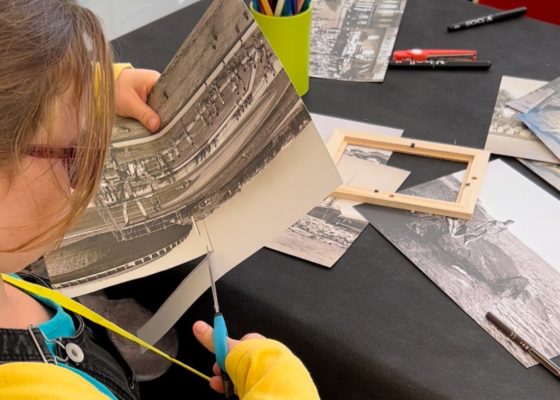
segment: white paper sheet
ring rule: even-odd
[[[207,230],[214,250],[210,258],[215,279],[217,280],[286,229],[336,188],[341,182],[339,175],[320,137],[311,124],[295,139],[257,176],[243,187],[241,192],[209,216],[200,226]],[[138,335],[150,343],[156,343],[176,322],[182,315],[210,286],[208,271],[205,265],[199,265],[183,281],[149,321],[138,331]]]

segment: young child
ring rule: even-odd
[[[159,74],[155,72],[116,66],[114,75],[110,52],[98,21],[92,13],[70,0],[0,0],[0,110],[2,123],[0,127],[0,272],[4,274],[16,273],[54,247],[92,199],[100,179],[115,113],[136,118],[153,132],[159,128],[159,117],[144,103]],[[138,399],[139,393],[132,372],[102,329],[63,309],[53,301],[29,294],[0,279],[0,399]],[[247,336],[240,342],[231,340],[226,368],[241,398],[315,399],[319,396],[304,365],[280,343],[253,334]],[[212,352],[212,328],[200,321],[193,326],[194,335]],[[210,385],[220,392],[224,386],[215,367]]]

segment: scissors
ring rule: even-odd
[[[233,384],[226,371],[225,364],[225,360],[228,352],[227,343],[228,334],[226,324],[223,315],[220,311],[217,295],[216,285],[213,276],[210,258],[211,251],[208,248],[206,257],[209,271],[213,301],[215,310],[213,324],[214,331],[213,332],[213,341],[217,364],[222,372],[222,375],[224,383],[224,392],[225,398],[230,398],[233,394]]]

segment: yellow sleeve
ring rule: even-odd
[[[132,64],[128,63],[114,63],[113,66],[114,79],[116,80],[117,79],[119,75],[124,69],[133,68]]]
[[[254,339],[241,342],[231,350],[226,359],[226,368],[241,400],[267,400],[280,399],[284,400],[299,399],[313,400],[319,399],[319,395],[310,375],[301,361],[285,346],[279,342],[269,339]]]
[[[108,400],[108,397],[103,394],[92,384],[77,374],[67,369],[51,364],[32,362],[14,362],[0,365],[0,399],[19,400],[34,400],[38,399],[45,400]]]

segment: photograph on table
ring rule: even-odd
[[[308,261],[315,264],[330,268],[342,257],[369,223],[353,208],[356,203],[345,200],[329,197],[322,202],[271,242],[266,245],[270,249]]]
[[[328,197],[274,240],[267,245],[268,248],[329,268],[333,266],[345,253],[369,223],[352,207],[359,203],[348,200]],[[393,186],[396,191],[408,175],[407,171],[385,166],[392,152],[354,146],[355,148],[350,147],[348,153],[344,155],[346,162],[336,166],[343,179],[363,179],[365,185],[381,184],[379,177],[385,180],[385,185],[388,189]],[[342,129],[352,131],[369,132],[398,137],[402,136],[403,130],[320,114],[311,113],[311,117],[324,142],[328,142],[335,130]],[[354,169],[341,168],[346,165],[351,167],[353,163]]]
[[[560,78],[547,85],[548,95],[534,107],[530,109],[527,113],[520,114],[519,119],[526,124],[529,129],[552,151],[557,158],[560,158]]]
[[[310,75],[314,77],[351,81],[383,82],[407,0],[315,0],[313,4],[312,40],[310,62]]]
[[[524,123],[519,120],[519,112],[507,106],[509,102],[533,91],[546,84],[546,82],[537,80],[525,79],[508,76],[503,76],[501,82],[491,123],[489,129],[485,149],[492,153],[497,154],[527,159],[552,163],[559,163],[560,161],[531,130],[526,127]]]
[[[427,214],[403,211],[362,204],[356,208],[367,220],[482,327],[497,340],[526,367],[535,365],[536,361],[498,331],[485,317],[487,312],[493,312],[518,334],[532,343],[534,347],[550,358],[560,354],[560,293],[560,254],[557,249],[557,224],[560,219],[560,202],[500,160],[489,163],[484,183],[472,220],[468,221]],[[458,189],[463,171],[404,190],[403,193],[433,197],[450,196]]]
[[[560,78],[544,84],[534,89],[530,92],[507,102],[506,105],[511,108],[521,113],[526,113],[546,99],[552,95],[557,91],[557,86],[560,85]],[[532,80],[525,80],[529,82]]]
[[[162,130],[153,135],[134,122],[120,120],[107,157],[99,191],[81,219],[63,240],[61,248],[46,257],[48,272],[54,287],[59,289],[110,278],[145,266],[180,247],[180,261],[185,262],[203,255],[207,246],[193,227],[193,221],[202,221],[233,198],[300,134],[310,132],[320,140],[305,106],[293,88],[288,77],[242,1],[215,0],[173,58],[153,90],[148,102],[161,116]],[[289,217],[291,210],[282,215],[291,222],[301,215]],[[294,175],[294,186],[300,184]]]
[[[329,197],[299,220],[286,231],[272,242],[267,244],[268,248],[306,260],[316,264],[330,268],[340,259],[369,223],[353,208],[359,203],[348,200]],[[396,192],[411,172],[386,165],[392,152],[358,146],[348,146],[337,164],[337,168],[345,185],[358,187],[375,188],[385,191]]]
[[[560,164],[555,164],[536,161],[527,160],[523,159],[518,159],[520,162],[552,186],[557,190],[560,191]]]

